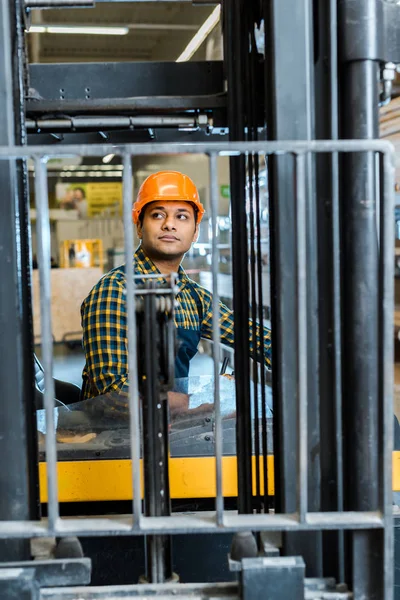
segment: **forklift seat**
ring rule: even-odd
[[[76,403],[80,401],[80,388],[76,385],[72,383],[58,380],[59,379],[54,379],[56,407],[59,407]],[[36,410],[40,410],[44,408],[44,370],[35,353],[34,355],[35,385],[35,400]]]

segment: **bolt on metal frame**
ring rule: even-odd
[[[229,142],[204,144],[90,145],[56,147],[40,146],[22,147],[14,146],[0,147],[0,160],[33,158],[35,166],[35,193],[37,216],[43,365],[45,370],[46,448],[48,499],[48,521],[0,521],[0,538],[18,538],[72,535],[129,535],[166,534],[246,530],[259,531],[362,530],[385,529],[385,579],[389,590],[393,558],[392,521],[392,364],[393,266],[394,148],[389,142],[375,140],[363,141],[348,140],[344,141]],[[205,154],[209,156],[213,298],[213,314],[218,314],[219,299],[217,281],[219,251],[217,245],[218,172],[217,159],[219,155],[234,156],[250,152],[266,155],[291,153],[295,158],[296,266],[295,270],[298,304],[297,332],[298,378],[297,426],[298,430],[297,484],[297,511],[290,514],[240,514],[224,511],[222,483],[222,423],[219,382],[220,334],[218,320],[214,320],[213,341],[215,410],[216,510],[210,513],[178,514],[162,517],[147,517],[143,515],[141,501],[139,399],[135,350],[136,330],[134,299],[135,287],[132,259],[134,248],[131,208],[134,195],[131,158],[136,155],[169,154]],[[111,152],[122,157],[123,167],[123,207],[127,294],[129,373],[130,442],[132,449],[133,507],[132,520],[99,518],[60,519],[57,477],[57,454],[53,410],[55,405],[53,380],[52,331],[50,304],[50,232],[47,185],[47,159],[57,156],[103,156]],[[343,153],[373,152],[379,156],[381,170],[378,211],[380,215],[380,269],[379,274],[382,293],[380,345],[383,369],[379,399],[383,416],[382,435],[378,447],[374,449],[379,457],[379,472],[383,484],[379,511],[308,512],[307,500],[307,324],[304,313],[307,300],[306,277],[306,157],[308,153]]]

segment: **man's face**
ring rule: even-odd
[[[75,189],[74,192],[74,198],[76,201],[80,201],[84,199],[84,194],[83,196],[82,190],[79,189]]]
[[[196,241],[198,236],[198,227],[195,220],[195,212],[193,207],[190,203],[182,201],[155,201],[146,206],[142,224],[139,222],[137,227],[138,235],[142,242],[143,249],[152,257],[158,256],[160,258],[175,258],[183,256],[190,248],[192,243]]]

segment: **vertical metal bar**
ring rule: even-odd
[[[0,237],[1,241],[0,268],[3,284],[0,290],[0,329],[2,333],[0,345],[0,378],[2,385],[0,404],[0,454],[3,465],[7,466],[7,476],[0,481],[0,520],[28,520],[37,518],[39,505],[33,358],[33,335],[31,303],[30,242],[29,201],[26,162],[11,157],[0,161],[1,205]],[[23,74],[24,59],[23,46],[24,32],[21,24],[23,9],[21,0],[0,0],[0,146],[26,144]],[[29,560],[31,556],[29,540],[21,539],[0,540],[0,561],[12,561]]]
[[[54,414],[55,402],[55,393],[53,375],[53,346],[51,308],[51,241],[48,198],[47,169],[47,158],[34,157],[35,169],[35,198],[37,213],[37,245],[40,287],[41,342],[42,350],[42,359],[44,370],[44,400],[46,423],[46,437],[45,442],[47,470],[48,494],[48,514],[50,531],[55,532],[59,518],[57,463],[57,452],[55,434]]]
[[[380,370],[378,353],[380,321],[378,276],[379,266],[377,226],[376,169],[374,152],[358,152],[343,154],[341,179],[342,185],[342,233],[343,331],[342,340],[343,352],[344,466],[347,472],[346,496],[346,509],[351,510],[377,510],[379,506],[379,413],[378,406]],[[379,63],[372,60],[354,60],[343,65],[343,137],[359,139],[372,139],[379,136],[378,110],[379,92],[376,85]],[[353,532],[352,567],[353,591],[355,597],[381,598],[383,591],[383,532]],[[373,27],[370,21],[365,27]],[[372,4],[368,1],[358,5]]]
[[[255,162],[259,157],[252,152],[248,152],[247,158],[248,197],[249,207],[249,236],[248,240],[250,259],[250,280],[251,334],[252,351],[251,356],[252,360],[253,418],[253,453],[255,460],[255,509],[260,513],[262,508],[260,456],[260,427],[258,393],[259,367],[260,354],[257,350],[257,302],[256,269],[257,260],[261,261],[261,256],[256,254],[255,229],[255,208],[254,199],[257,183],[255,179]],[[243,29],[248,32],[247,36],[250,44],[244,57],[245,65],[245,78],[243,82],[246,90],[245,99],[247,128],[246,139],[252,141],[257,139],[258,113],[258,99],[255,93],[257,78],[255,68],[259,61],[257,47],[254,34],[254,14],[249,10],[244,10]],[[263,340],[262,332],[263,320],[259,324],[260,339]],[[261,359],[261,371],[266,367]],[[259,347],[263,349],[262,340]]]
[[[343,257],[342,273],[343,289],[343,398],[344,462],[346,470],[345,501],[348,510],[375,510],[380,506],[379,471],[381,449],[379,397],[382,379],[378,347],[381,341],[382,317],[379,305],[379,263],[377,231],[377,205],[375,156],[373,152],[359,152],[343,155],[341,177]],[[341,137],[352,139],[373,139],[379,137],[379,91],[377,81],[381,61],[385,59],[383,11],[383,3],[372,0],[344,0],[338,4],[341,69],[340,73],[342,126]],[[366,597],[378,600],[384,596],[384,532],[365,531],[352,533],[352,564],[347,568],[353,579],[352,589],[355,597]]]
[[[261,260],[261,256],[256,256],[255,227],[255,223],[254,212],[255,208],[254,199],[254,157],[253,153],[249,153],[248,158],[249,202],[249,231],[250,261],[251,317],[252,321],[251,330],[251,338],[253,347],[251,355],[252,359],[252,368],[253,406],[254,450],[255,462],[256,506],[257,512],[261,512],[261,490],[260,467],[260,444],[259,421],[258,388],[258,368],[259,370],[257,351],[257,306],[256,273],[256,260]],[[263,340],[263,319],[259,324],[259,329],[260,339]],[[265,366],[263,361],[261,361],[261,370],[264,370]],[[261,340],[260,346],[263,350],[264,345]],[[252,137],[250,131],[247,136]]]
[[[382,510],[385,519],[384,542],[384,599],[392,600],[394,587],[394,540],[392,474],[393,428],[393,364],[394,348],[393,325],[394,303],[394,263],[393,258],[394,238],[393,213],[394,209],[395,171],[395,154],[385,153],[381,159],[383,163],[383,170],[381,186],[382,191],[381,200],[381,233],[380,237],[381,247],[381,257],[380,266],[382,281],[382,334],[381,361],[382,377],[381,384],[382,388],[380,398],[382,405],[382,439],[383,451],[381,455],[380,468],[382,476]]]
[[[170,512],[169,474],[168,467],[169,458],[168,431],[168,403],[166,391],[162,392],[160,384],[160,359],[162,352],[162,348],[160,336],[160,320],[156,317],[159,310],[156,293],[148,293],[144,298],[144,324],[141,324],[142,336],[141,345],[144,349],[144,370],[140,372],[141,382],[140,390],[142,397],[143,435],[144,493],[144,504],[146,516],[155,517],[168,516]],[[172,548],[171,537],[167,535],[148,535],[146,539],[146,578],[151,583],[162,583],[172,578]],[[155,290],[157,283],[153,280],[147,281],[149,290]]]
[[[268,484],[269,480],[268,463],[268,442],[267,419],[267,411],[265,371],[265,349],[264,344],[260,344],[260,361],[261,365],[260,370],[261,400],[262,440],[263,477],[264,481],[264,511],[268,513],[269,507],[269,499]],[[261,226],[261,214],[260,197],[259,174],[259,155],[257,152],[254,172],[256,185],[255,190],[256,234],[257,274],[258,300],[258,318],[261,328],[264,320],[263,283],[262,270]],[[266,193],[267,203],[269,200],[266,185]],[[265,160],[266,165],[268,160]]]
[[[209,156],[210,190],[211,229],[212,269],[212,288],[213,292],[212,307],[214,317],[213,320],[213,350],[214,372],[214,401],[215,423],[215,445],[216,467],[216,521],[218,525],[223,525],[224,505],[222,482],[222,462],[223,442],[222,419],[220,403],[220,383],[219,379],[220,363],[220,330],[219,317],[220,311],[219,304],[218,281],[219,249],[218,251],[218,227],[217,223],[218,205],[218,174],[217,155],[212,152]]]
[[[134,529],[139,530],[142,511],[141,498],[140,455],[140,421],[137,354],[137,345],[135,298],[134,257],[134,245],[132,215],[133,185],[131,155],[125,153],[122,158],[123,162],[123,205],[124,239],[126,286],[127,296],[128,350],[129,388],[130,439],[132,460]]]
[[[319,297],[318,315],[319,321],[319,385],[320,407],[320,437],[324,442],[320,444],[321,468],[321,511],[343,511],[342,434],[341,349],[340,258],[338,168],[338,152],[316,154],[316,184],[318,232],[318,275]],[[315,21],[315,132],[317,139],[338,139],[338,79],[337,0],[318,0],[313,4],[316,8]],[[323,532],[323,575],[334,577],[339,581],[344,581],[344,541],[342,531]]]
[[[144,309],[143,322],[140,326],[142,337],[141,346],[144,350],[144,369],[140,372],[141,379],[143,438],[144,505],[145,516],[161,516],[160,482],[158,461],[160,454],[160,441],[158,437],[158,420],[156,415],[155,404],[158,400],[159,392],[158,371],[154,369],[153,344],[157,349],[159,345],[158,332],[156,320],[155,296],[145,295],[144,300]],[[162,548],[158,536],[149,535],[145,538],[146,560],[146,578],[149,583],[164,583],[164,571],[162,561]],[[148,281],[148,288],[152,287],[152,281]]]
[[[250,362],[248,349],[249,339],[249,314],[248,291],[249,287],[248,264],[247,218],[245,202],[245,188],[246,184],[245,157],[243,155],[230,157],[231,208],[232,222],[232,261],[233,289],[233,308],[235,316],[234,331],[236,410],[237,414],[236,429],[238,484],[238,508],[240,513],[250,513],[252,509],[252,448],[251,439],[252,431],[250,397]],[[244,60],[248,49],[248,37],[243,27],[242,14],[244,5],[243,0],[232,0],[223,7],[224,27],[224,41],[226,49],[226,60],[228,87],[228,112],[229,140],[240,141],[245,139],[245,108],[243,83],[245,76]]]
[[[297,298],[297,361],[298,367],[297,371],[298,383],[298,484],[297,497],[299,517],[301,522],[305,522],[308,500],[308,416],[307,395],[308,391],[307,380],[308,353],[307,334],[307,270],[306,225],[307,221],[306,202],[306,157],[303,153],[296,156],[296,167],[295,171],[296,181],[296,196],[295,201],[296,223],[296,276]]]
[[[295,340],[297,311],[295,293],[295,244],[293,161],[291,155],[270,156],[268,168],[269,174],[271,238],[271,285],[273,392],[274,422],[273,426],[274,446],[275,502],[277,512],[294,512],[296,508],[296,466],[294,458],[298,448],[296,416],[293,412],[293,401],[297,396],[297,361]],[[315,1],[271,0],[263,3],[265,10],[265,39],[266,47],[265,102],[267,110],[268,138],[272,140],[315,140],[314,111],[314,34],[312,18]],[[308,498],[310,509],[317,510],[319,503],[319,425],[318,367],[316,360],[318,353],[318,331],[316,326],[317,304],[316,252],[312,253],[316,240],[309,238],[307,245],[310,296],[308,322],[313,329],[308,331],[309,339],[308,419],[310,436],[309,459]],[[283,555],[302,555],[306,564],[306,575],[312,577],[322,577],[321,533],[285,532],[282,537]],[[311,183],[309,180],[307,190],[310,207],[315,205]],[[313,227],[314,215],[310,214],[309,225]],[[294,77],[290,81],[285,74],[290,71]],[[291,53],[287,52],[288,42],[291,46]],[[297,92],[293,96],[293,84]]]

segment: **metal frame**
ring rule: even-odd
[[[299,370],[306,369],[308,381],[308,408],[304,416],[308,423],[309,436],[306,449],[310,463],[308,475],[308,490],[309,508],[313,511],[321,511],[320,482],[320,438],[318,313],[319,301],[317,218],[315,163],[321,157],[308,156],[304,168],[307,208],[305,225],[308,231],[306,244],[307,262],[306,286],[307,292],[304,307],[307,323],[307,356],[302,357],[300,365],[290,333],[297,328],[296,283],[291,273],[291,266],[296,255],[296,222],[293,207],[295,193],[292,182],[294,168],[292,157],[273,157],[268,160],[271,228],[271,299],[273,354],[273,362],[276,366],[273,375],[274,411],[278,425],[274,428],[274,459],[276,478],[279,483],[276,504],[279,511],[290,512],[296,505],[296,497],[291,482],[295,475],[294,465],[290,458],[298,445],[297,434],[292,416],[293,399],[298,392],[298,380],[287,377],[287,372],[297,372],[297,378],[304,376]],[[316,25],[313,21],[314,1],[273,0],[265,4],[268,13],[265,36],[270,49],[265,59],[265,94],[267,133],[270,140],[315,139],[315,98],[313,45]],[[301,552],[306,562],[308,576],[317,577],[322,575],[321,535],[317,532],[307,536],[285,535],[283,541],[283,553],[291,555]],[[287,52],[287,40],[291,40],[291,53]],[[286,76],[291,71],[292,77]]]
[[[377,165],[376,156],[370,152],[349,154],[340,158],[340,207],[342,238],[342,254],[347,260],[341,262],[342,338],[343,455],[348,463],[344,473],[344,508],[348,510],[374,510],[382,500],[381,495],[387,491],[381,481],[377,457],[373,449],[379,441],[382,418],[379,396],[382,392],[382,379],[387,360],[383,352],[381,311],[382,293],[376,281],[376,274],[385,270],[386,266],[382,262],[382,248],[378,246],[383,234],[388,235],[394,247],[393,235],[380,224],[381,208],[376,200],[376,187],[382,176],[382,165]],[[379,77],[381,63],[393,59],[395,50],[389,35],[388,23],[384,24],[384,13],[389,3],[375,0],[345,0],[338,5],[338,36],[343,40],[339,47],[339,131],[342,138],[372,139],[379,136],[379,91],[375,85]],[[387,597],[390,591],[374,573],[384,571],[385,544],[392,545],[392,530],[386,530],[383,536],[379,533],[355,533],[348,542],[347,550],[353,559],[347,563],[347,577],[351,576],[354,583],[353,590],[357,597]],[[396,13],[392,12],[394,21],[400,14],[398,6]],[[367,352],[358,350],[368,348]]]
[[[127,62],[117,63],[113,62],[99,63],[29,64],[30,85],[44,100],[82,100],[81,110],[90,110],[91,100],[100,98],[117,99],[143,96],[150,97],[164,96],[168,97],[210,95],[224,93],[223,63],[219,61],[192,61],[183,63],[169,62]],[[36,98],[31,106],[40,108],[42,102]]]
[[[9,466],[7,487],[3,487],[0,497],[0,519],[33,519],[39,514],[37,457],[34,399],[33,340],[31,311],[30,242],[30,225],[26,162],[21,160],[5,160],[0,162],[0,178],[2,187],[0,236],[1,240],[0,267],[3,280],[8,282],[0,289],[0,326],[4,343],[0,368],[2,387],[1,397],[0,452],[5,464]],[[19,1],[0,0],[0,95],[3,107],[0,116],[0,144],[5,145],[26,143],[23,109],[23,46],[21,39],[23,32],[21,23],[22,9]],[[0,560],[22,560],[30,557],[30,544],[22,540],[0,542]]]
[[[152,534],[185,532],[190,533],[247,529],[256,530],[309,531],[335,529],[383,529],[391,527],[391,476],[392,446],[390,429],[392,425],[391,365],[392,337],[391,326],[393,302],[392,292],[393,264],[391,257],[393,236],[394,150],[390,143],[383,141],[347,141],[251,142],[196,144],[161,144],[114,146],[107,145],[54,148],[39,146],[26,148],[14,146],[0,147],[0,160],[34,157],[36,173],[35,185],[39,233],[39,263],[40,273],[43,361],[47,377],[44,400],[47,416],[46,450],[49,497],[49,518],[47,522],[23,521],[0,521],[0,538],[49,536],[114,534],[119,535]],[[382,155],[384,178],[381,182],[382,207],[381,224],[385,236],[381,236],[382,252],[382,284],[384,309],[382,316],[382,347],[385,370],[380,397],[385,421],[381,441],[375,449],[380,459],[379,467],[385,488],[376,511],[320,512],[307,512],[306,480],[309,467],[305,445],[307,438],[307,423],[303,418],[297,421],[300,486],[297,490],[297,511],[287,514],[237,515],[223,512],[221,477],[221,445],[217,443],[217,513],[208,514],[185,514],[162,517],[145,517],[141,513],[139,474],[139,399],[136,384],[130,386],[131,430],[130,434],[133,453],[133,472],[135,479],[133,522],[102,519],[60,519],[57,496],[56,449],[53,418],[54,396],[52,390],[52,354],[51,315],[48,309],[50,296],[50,256],[46,160],[52,156],[80,155],[103,156],[111,152],[123,156],[125,169],[124,182],[125,251],[127,259],[133,251],[133,231],[130,214],[133,197],[130,156],[158,153],[206,153],[210,157],[212,242],[214,256],[217,256],[216,240],[217,172],[216,157],[221,154],[233,156],[252,151],[269,155],[287,153],[296,155],[298,163],[297,177],[303,176],[307,153],[342,152],[374,152]],[[304,277],[306,268],[305,240],[306,196],[304,183],[298,178],[296,205],[298,240],[298,284],[301,302],[305,299]],[[306,382],[303,378],[300,382],[299,416],[307,412]],[[216,426],[216,440],[221,440],[222,433],[219,406],[218,378],[216,378],[215,391],[217,413]],[[134,382],[137,377],[137,365],[130,351],[130,380]],[[134,348],[135,331],[131,321],[128,336],[129,349]],[[219,347],[218,332],[214,331],[214,356],[218,357]],[[134,294],[128,294],[128,315],[132,318],[129,298],[133,298]],[[218,299],[217,280],[214,276],[214,295]],[[300,318],[299,333],[303,333],[305,323]],[[133,281],[128,274],[130,291],[134,293]],[[388,545],[386,560],[390,561],[391,551]]]
[[[320,404],[320,428],[324,441],[320,448],[321,482],[321,510],[343,510],[343,476],[340,468],[343,458],[342,438],[341,345],[341,304],[334,300],[340,296],[340,237],[339,214],[339,165],[338,154],[334,154],[319,155],[316,159],[316,169],[318,176],[316,182],[318,231],[319,293],[323,301],[318,305],[320,346],[319,367],[319,385],[320,397],[324,399]],[[316,37],[315,76],[315,138],[320,139],[338,139],[339,135],[338,93],[337,4],[336,0],[319,0],[315,25]],[[342,531],[323,534],[323,572],[335,576],[338,581],[344,581],[344,542]]]

